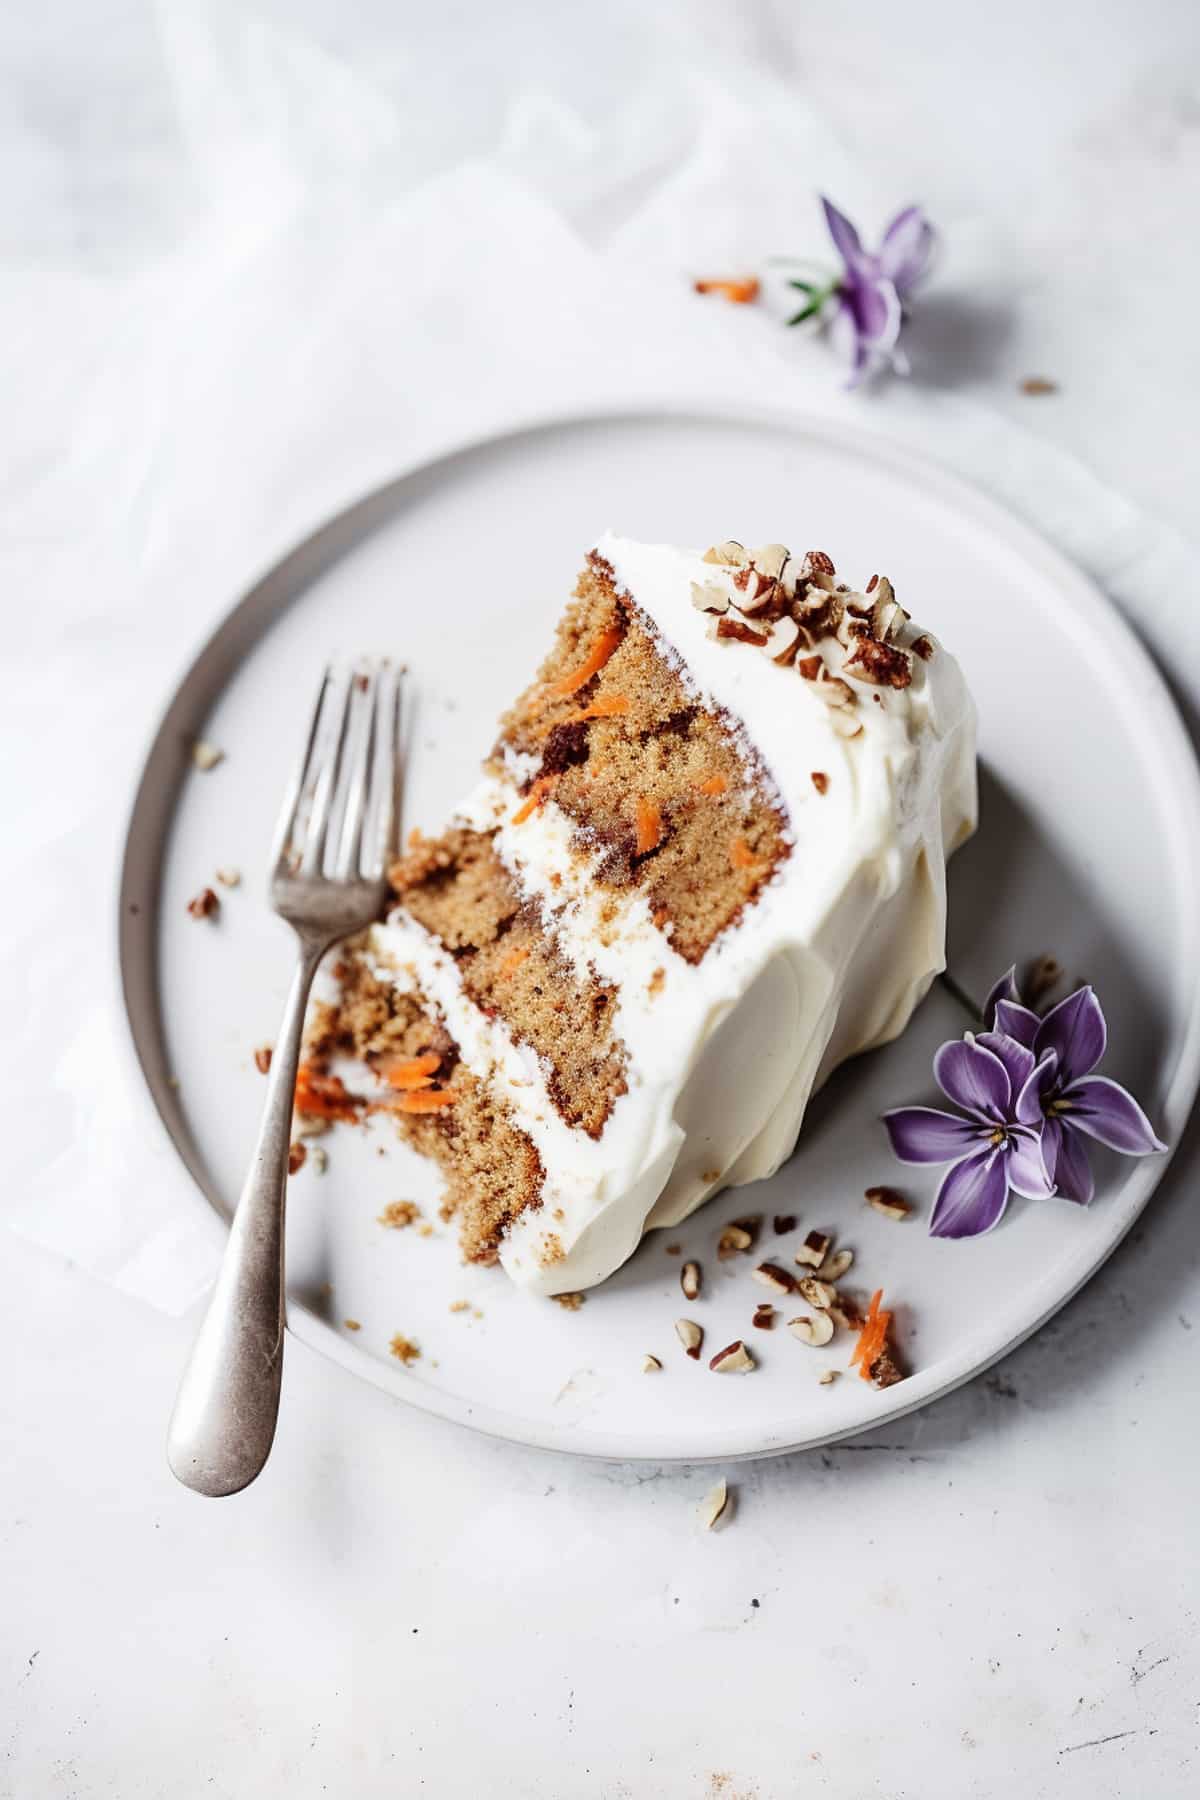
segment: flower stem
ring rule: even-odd
[[[983,1024],[982,1008],[966,993],[948,969],[939,974],[938,979],[942,986],[973,1020],[977,1024]]]

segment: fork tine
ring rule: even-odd
[[[340,821],[330,835],[333,848],[326,851],[325,872],[331,879],[345,880],[354,872],[360,835],[366,806],[369,762],[377,697],[377,683],[369,673],[358,672],[352,678],[349,717],[333,816]]]
[[[379,676],[371,759],[369,794],[360,852],[360,874],[367,879],[380,879],[395,848],[401,693],[400,677],[396,670],[385,665]]]
[[[329,701],[330,716],[328,733],[321,730],[313,760],[318,772],[306,823],[303,849],[299,866],[299,873],[311,875],[321,868],[327,829],[341,766],[354,687],[348,676],[342,684],[340,693]]]
[[[286,872],[284,865],[292,846],[293,835],[296,829],[298,810],[310,778],[319,732],[320,723],[333,677],[333,671],[328,666],[323,674],[311,718],[304,749],[287,787],[278,819],[269,866],[276,872]]]

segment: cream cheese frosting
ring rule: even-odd
[[[676,1225],[719,1189],[771,1176],[793,1150],[811,1093],[841,1060],[898,1036],[944,962],[946,857],[975,828],[975,711],[957,662],[935,641],[906,620],[892,636],[905,649],[924,637],[932,653],[911,656],[912,682],[899,690],[856,680],[845,667],[846,645],[829,636],[816,646],[830,674],[851,682],[861,731],[848,738],[818,686],[743,643],[717,639],[694,591],[722,587],[736,603],[733,570],[714,566],[702,554],[605,535],[594,548],[649,623],[695,699],[739,727],[777,792],[787,819],[791,850],[752,906],[693,964],[675,952],[637,890],[615,894],[596,885],[588,857],[573,843],[574,825],[550,800],[518,827],[511,824],[528,771],[511,764],[483,779],[457,812],[458,823],[496,832],[494,846],[524,897],[538,901],[562,949],[583,976],[593,973],[617,990],[615,1031],[628,1050],[627,1082],[598,1139],[568,1125],[555,1108],[538,1057],[468,999],[451,955],[402,909],[372,930],[370,957],[387,980],[418,987],[441,1012],[468,1069],[495,1086],[537,1148],[546,1171],[541,1206],[519,1215],[501,1247],[500,1261],[517,1284],[543,1294],[583,1289],[602,1281],[629,1257],[646,1229]]]

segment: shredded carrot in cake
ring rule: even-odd
[[[697,790],[700,794],[712,797],[720,796],[728,790],[729,784],[726,777],[718,773],[708,777],[697,784]]]
[[[392,1065],[386,1072],[386,1079],[391,1087],[404,1091],[409,1091],[430,1086],[442,1059],[440,1054],[431,1050],[423,1053],[416,1058]]]
[[[511,824],[522,824],[539,809],[552,789],[557,779],[556,775],[546,775],[535,780],[523,805],[512,815]]]
[[[857,1366],[862,1379],[870,1381],[872,1368],[886,1349],[888,1331],[892,1316],[891,1311],[881,1310],[882,1294],[881,1288],[873,1293],[867,1315],[851,1358],[851,1367]]]
[[[506,978],[512,975],[530,956],[532,951],[527,947],[516,947],[503,961],[498,972],[500,978]]]
[[[664,907],[660,907],[652,913],[652,922],[655,927],[661,930],[668,922],[670,916],[668,909]]]
[[[536,710],[545,699],[564,698],[574,693],[602,669],[621,643],[623,634],[618,627],[612,625],[599,633],[585,661],[577,668],[547,684],[530,702],[530,710]]]
[[[601,695],[588,706],[556,722],[557,724],[568,725],[587,722],[627,714],[631,708],[631,703],[628,697],[622,694],[616,693],[605,696]],[[557,727],[554,723],[543,728],[541,735],[546,736]]]
[[[407,1114],[420,1114],[436,1112],[451,1104],[457,1099],[457,1095],[451,1088],[418,1090],[406,1093],[396,1105],[395,1110]]]
[[[699,279],[694,282],[694,290],[701,294],[718,293],[734,304],[748,304],[756,299],[760,290],[760,283],[756,277],[740,279]]]
[[[359,1102],[348,1091],[339,1077],[323,1074],[312,1063],[301,1063],[297,1073],[294,1103],[295,1109],[301,1116],[350,1121],[356,1120],[359,1115]]]
[[[749,869],[755,865],[756,860],[745,838],[739,835],[732,842],[730,849],[730,864],[735,869]]]
[[[662,841],[663,831],[661,812],[657,805],[644,798],[639,798],[636,807],[636,854],[642,856],[657,848]]]

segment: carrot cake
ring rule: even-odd
[[[944,961],[946,856],[973,831],[976,817],[975,712],[954,658],[911,621],[883,576],[850,590],[824,553],[723,543],[700,553],[604,536],[590,552],[545,662],[503,719],[480,781],[438,838],[415,837],[390,874],[395,902],[383,920],[342,956],[340,1001],[318,1010],[298,1088],[298,1110],[349,1118],[385,1106],[410,1142],[441,1165],[467,1259],[500,1263],[518,1284],[544,1294],[584,1290],[620,1267],[648,1228],[674,1226],[719,1189],[770,1176],[793,1150],[811,1092],[842,1059],[896,1037]],[[372,1092],[356,1095],[337,1073],[345,1056],[372,1071]]]

